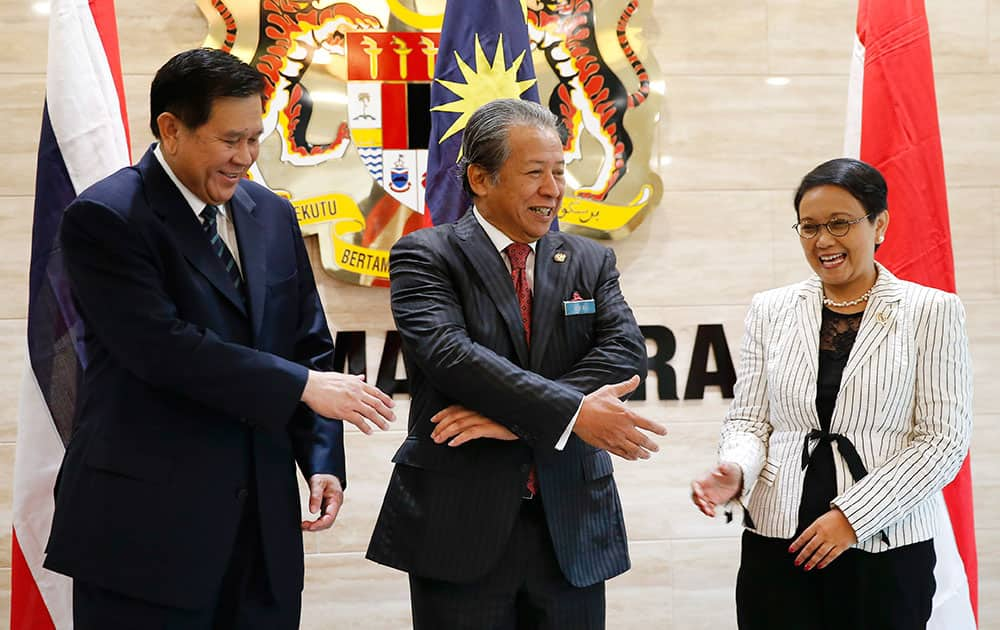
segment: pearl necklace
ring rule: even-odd
[[[872,285],[866,292],[856,299],[839,302],[830,299],[825,296],[825,291],[822,301],[823,305],[838,308],[844,308],[863,303],[868,301],[874,287]]]

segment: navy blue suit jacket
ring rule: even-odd
[[[122,169],[84,192],[65,211],[60,238],[74,300],[85,325],[86,364],[73,430],[60,473],[46,567],[108,589],[174,607],[201,608],[214,601],[230,556],[247,492],[256,489],[262,546],[272,590],[279,600],[297,595],[303,584],[301,517],[295,462],[305,474],[332,473],[345,478],[341,422],[320,418],[299,402],[310,368],[327,369],[334,348],[291,204],[255,183],[242,181],[229,205],[236,229],[248,301],[243,302],[211,248],[196,216],[150,150],[136,166]]]
[[[625,528],[609,455],[572,435],[564,451],[555,451],[556,444],[586,393],[644,371],[645,344],[631,311],[621,295],[613,252],[589,239],[552,232],[537,242],[530,345],[526,342],[517,299],[505,263],[470,211],[459,222],[415,232],[399,240],[390,255],[392,309],[401,337],[412,394],[408,436],[392,460],[396,463],[368,551],[367,558],[420,576],[456,582],[474,581],[495,566],[514,525],[531,462],[536,464],[542,502],[560,567],[572,585],[587,586],[621,573],[629,567]],[[521,439],[514,442],[479,439],[454,448],[431,441],[432,415],[457,402],[507,426]],[[562,302],[575,296],[595,299],[596,313],[565,317]]]

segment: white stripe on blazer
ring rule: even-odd
[[[879,264],[877,279],[844,371],[829,432],[844,435],[854,444],[869,474],[856,483],[834,444],[838,496],[831,502],[842,510],[857,533],[859,549],[876,552],[933,538],[939,505],[934,495],[956,475],[968,450],[972,421],[972,376],[963,305],[955,295],[898,279]],[[751,516],[757,534],[788,539],[794,534],[803,487],[802,451],[805,437],[811,430],[820,428],[816,405],[822,286],[816,275],[805,282],[756,294],[748,312],[734,399],[724,421],[718,459],[737,463],[745,474],[742,501]],[[888,546],[880,533],[887,534]]]

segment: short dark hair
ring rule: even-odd
[[[160,139],[157,118],[164,112],[171,112],[187,127],[193,129],[199,127],[209,119],[214,100],[221,97],[244,97],[263,93],[264,87],[263,77],[256,69],[230,54],[220,50],[209,48],[198,48],[179,53],[166,62],[156,73],[150,89],[150,127],[154,136]]]
[[[805,194],[811,189],[826,185],[836,186],[845,190],[853,196],[863,207],[870,222],[874,224],[877,217],[887,209],[887,184],[881,173],[874,167],[860,160],[849,158],[837,158],[818,165],[803,178],[795,194],[794,205],[797,217],[799,215],[800,203]]]
[[[501,168],[510,155],[509,132],[511,127],[522,125],[535,127],[541,129],[550,129],[560,136],[559,120],[552,112],[535,102],[518,99],[508,98],[492,101],[478,108],[469,119],[463,133],[462,156],[458,165],[464,190],[471,197],[475,197],[468,180],[468,166],[475,164],[485,169],[495,183]]]

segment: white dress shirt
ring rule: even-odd
[[[202,200],[185,186],[177,177],[162,154],[161,146],[157,144],[153,152],[155,156],[171,180],[179,190],[195,214],[199,224],[203,224],[202,212],[206,205],[214,205]],[[216,219],[218,233],[230,251],[242,276],[242,269],[234,223],[228,215],[228,211],[225,204],[214,206],[219,210]]]
[[[473,206],[474,217],[483,228],[487,236],[500,254],[509,273],[511,272],[511,264],[506,251],[507,247],[514,242],[498,228],[487,221]],[[526,260],[525,269],[528,284],[533,293],[534,281],[534,271],[536,242],[527,243],[531,250]],[[564,449],[572,433],[583,402],[574,414],[554,448],[559,451]]]

